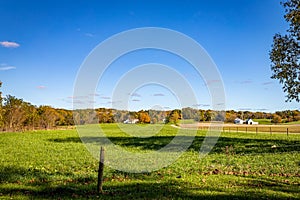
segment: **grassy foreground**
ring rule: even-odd
[[[300,135],[265,134],[239,133],[223,133],[210,154],[203,159],[199,159],[199,151],[206,132],[199,131],[190,148],[176,162],[165,168],[149,173],[134,174],[117,171],[105,166],[104,177],[104,194],[96,194],[98,161],[91,156],[82,143],[75,130],[56,130],[54,131],[42,131],[19,133],[0,133],[0,199],[113,199],[257,199],[300,199],[299,189],[300,183]],[[108,137],[115,143],[133,151],[156,151],[170,142],[178,129],[166,125],[155,137],[145,138],[133,138],[123,133],[116,124],[106,124],[100,126],[109,133]]]

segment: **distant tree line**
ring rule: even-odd
[[[31,104],[13,96],[8,95],[2,99],[1,97],[0,112],[0,130],[5,131],[21,131],[25,130],[46,129],[50,129],[57,126],[65,126],[74,125],[73,117],[72,115],[72,111],[64,109],[56,109],[49,106],[40,106],[38,107]]]
[[[300,111],[298,110],[294,110],[276,111],[275,113],[259,112],[244,111],[240,111],[228,110],[230,111],[226,111],[225,123],[226,122],[233,122],[235,118],[248,119],[269,119],[272,121],[270,122],[279,123],[284,123],[296,121],[300,121]]]
[[[300,121],[300,111],[294,110],[278,111],[274,113],[242,111],[238,111],[230,110],[221,112],[210,110],[204,110],[191,108],[187,108],[163,111],[164,110],[151,110],[129,111],[104,108],[90,109],[74,110],[60,109],[45,105],[37,106],[31,104],[23,100],[10,95],[3,98],[0,91],[0,131],[20,131],[40,129],[50,129],[61,126],[72,126],[76,123],[77,124],[113,123],[122,123],[126,120],[131,120],[138,119],[138,123],[144,124],[151,123],[171,123],[178,124],[180,119],[192,119],[197,122],[219,121],[232,122],[237,118],[248,119],[248,118],[257,119],[270,119],[275,123],[280,123],[296,121]],[[0,88],[2,83],[0,81]]]

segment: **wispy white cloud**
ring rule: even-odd
[[[131,97],[141,97],[141,95],[137,93],[132,93],[131,95],[130,93]]]
[[[195,104],[191,106],[195,107],[207,107],[211,105],[208,104]]]
[[[102,99],[112,99],[108,96],[101,96],[103,97],[99,97]]]
[[[249,80],[235,81],[235,83],[242,84],[242,85],[245,84],[251,84],[254,82],[252,80],[248,79]]]
[[[89,94],[89,96],[100,96],[100,94],[96,93],[91,93],[93,94]]]
[[[264,108],[260,108],[255,110],[262,111],[268,111],[268,109]]]
[[[250,84],[254,82],[251,80],[243,80],[245,81],[241,81],[240,84]]]
[[[71,99],[87,99],[90,97],[86,96],[69,96],[66,98]]]
[[[267,82],[263,82],[262,85],[269,85],[274,83],[271,81]]]
[[[1,41],[0,44],[2,46],[8,48],[16,48],[20,46],[18,43],[14,42],[5,41]]]
[[[213,79],[209,80],[204,80],[203,86],[205,87],[216,86],[222,84],[222,80],[216,79]]]
[[[15,69],[17,68],[13,66],[2,66],[4,67],[0,67],[0,71],[5,71]]]
[[[5,71],[15,69],[17,68],[15,66],[11,66],[4,63],[0,64],[0,71]]]
[[[216,79],[214,80],[208,80],[206,81],[206,85],[211,85],[216,83],[220,83],[222,81],[217,79]]]
[[[42,85],[38,85],[40,86],[37,86],[37,88],[43,90],[41,89],[46,89],[46,86]]]
[[[157,97],[160,96],[166,96],[162,93],[157,93],[155,94],[152,95]]]
[[[192,107],[198,107],[202,105],[203,104],[193,104]]]
[[[238,108],[238,110],[243,111],[249,111],[253,109],[251,108],[244,107],[246,108],[241,107],[243,108]]]
[[[94,37],[95,35],[91,33],[85,33],[85,36],[90,37]]]
[[[75,100],[74,99],[73,104],[84,104],[84,102],[80,100]]]

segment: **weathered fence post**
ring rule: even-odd
[[[104,149],[105,148],[101,147],[100,152],[100,158],[99,163],[98,176],[97,191],[98,193],[102,193],[103,192],[102,188],[103,180],[104,162]]]
[[[288,127],[286,131],[287,135],[288,137],[289,132]]]
[[[258,134],[258,127],[256,127],[256,134]]]
[[[247,132],[247,126],[246,128],[246,134]]]
[[[269,129],[270,127],[270,136],[272,134],[272,130],[270,126]]]
[[[228,146],[226,146],[226,154],[228,157],[229,153]]]

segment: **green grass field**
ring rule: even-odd
[[[259,122],[259,124],[264,125],[272,125],[273,123],[272,124],[271,119],[252,119],[256,122]]]
[[[153,172],[133,174],[114,170],[105,166],[104,177],[103,194],[96,194],[98,161],[91,156],[79,138],[76,130],[54,130],[52,131],[40,131],[20,133],[0,133],[0,199],[300,199],[299,189],[300,181],[300,135],[294,134],[288,136],[281,134],[260,134],[228,132],[223,133],[210,154],[202,159],[198,158],[200,148],[206,132],[198,131],[191,147],[175,162],[169,166]],[[133,151],[147,152],[157,150],[169,143],[176,134],[177,129],[167,125],[155,137],[145,138],[134,138],[122,132],[116,124],[103,124],[102,129],[109,132],[108,137],[116,144]],[[231,148],[226,152],[226,146]],[[158,125],[147,125],[154,127]]]
[[[290,122],[284,124],[293,125],[300,125],[300,121],[293,121],[295,122]]]
[[[255,121],[260,123],[258,124],[265,125],[270,125],[274,124],[271,119],[252,119]],[[280,125],[300,125],[300,121],[292,121],[294,122],[280,123],[278,124]]]

